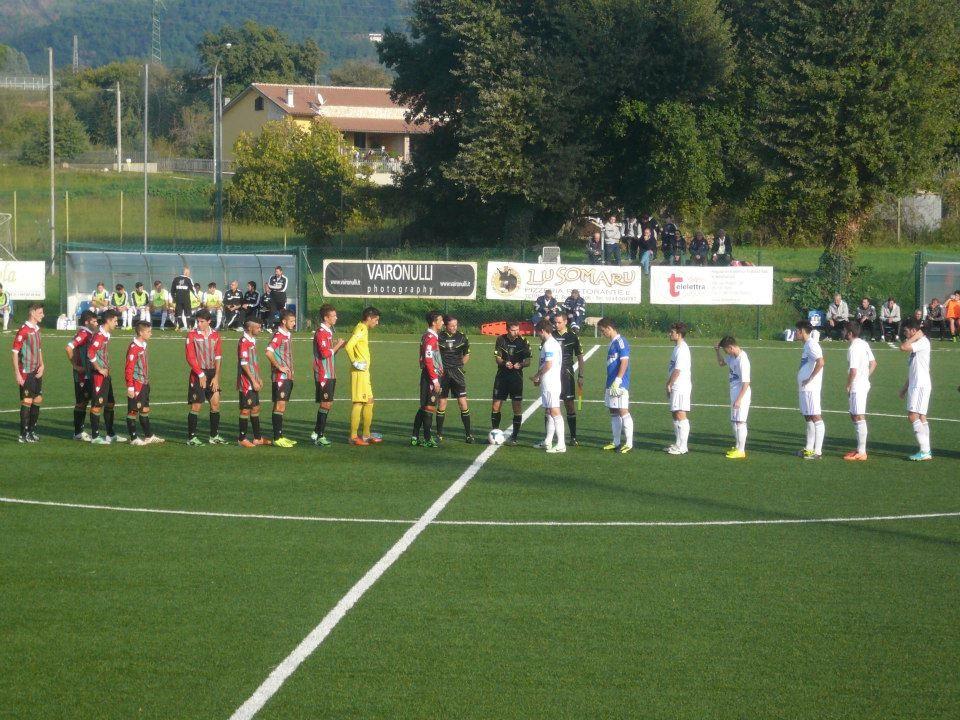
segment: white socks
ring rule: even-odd
[[[565,432],[564,423],[562,415],[551,416],[551,417],[557,439],[557,448],[565,448]]]
[[[854,423],[857,441],[857,452],[861,454],[866,454],[866,449],[868,432],[866,420],[859,420]]]
[[[814,422],[808,420],[806,423],[806,437],[805,450],[811,452],[814,450],[815,438],[816,431]]]
[[[612,442],[615,446],[620,446],[623,427],[623,417],[618,414],[611,415],[611,420]]]
[[[918,419],[918,420],[913,421],[912,425],[919,447],[920,452],[925,453],[931,453],[929,424],[923,422]]]
[[[690,424],[689,420],[686,419],[682,420],[674,420],[675,434],[675,444],[678,449],[685,451],[688,449],[687,444],[690,431]]]
[[[10,315],[9,311],[3,311],[3,330],[7,332],[9,325]]]
[[[822,419],[813,423],[815,430],[814,452],[817,456],[822,454],[822,448],[825,435],[825,425]]]
[[[625,447],[633,447],[633,420],[631,415],[628,414],[623,416],[618,416],[618,418],[621,422],[624,436],[625,436]]]
[[[552,444],[556,427],[554,421],[555,420],[554,416],[548,414],[546,417],[546,434],[544,442],[545,445],[548,449]]]
[[[731,422],[734,436],[736,449],[740,451],[745,451],[745,447],[747,436],[747,424],[743,422]]]

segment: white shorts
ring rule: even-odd
[[[818,416],[822,414],[821,407],[821,394],[820,390],[807,390],[801,389],[799,392],[799,401],[800,411],[803,416]]]
[[[922,387],[917,387],[909,388],[906,397],[907,402],[906,407],[908,412],[926,416],[932,391],[931,387]]]
[[[859,416],[866,415],[867,401],[870,387],[860,388],[853,387],[849,395],[849,414]]]
[[[736,409],[732,406],[736,399],[736,394],[731,393],[731,412],[730,417],[732,422],[736,422],[743,423],[747,422],[752,396],[752,390],[748,388],[741,400],[740,408]]]
[[[628,409],[629,405],[629,390],[622,390],[622,394],[615,397],[610,395],[609,388],[605,390],[604,399],[605,406],[609,409]]]
[[[547,388],[541,387],[541,402],[544,408],[548,409],[559,408],[561,403],[560,399],[561,393],[559,387],[555,388]]]
[[[671,412],[690,412],[692,389],[680,389],[674,388],[670,394],[670,408]]]

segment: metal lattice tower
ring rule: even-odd
[[[151,24],[152,28],[151,37],[151,47],[150,58],[153,63],[162,64],[161,51],[160,18],[161,12],[166,11],[165,0],[153,0],[151,16]]]
[[[72,55],[72,64],[73,72],[76,73],[79,71],[79,54],[78,37],[75,33],[73,36]]]

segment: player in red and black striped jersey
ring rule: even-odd
[[[115,435],[114,428],[115,399],[112,384],[108,349],[112,334],[119,322],[119,312],[113,309],[108,309],[103,313],[97,334],[87,345],[87,355],[91,368],[90,388],[92,401],[90,414],[92,443],[100,445],[126,441],[125,437]],[[100,427],[101,415],[105,426],[105,436],[100,436]]]
[[[273,442],[277,447],[288,448],[293,447],[297,442],[284,436],[283,431],[284,413],[293,388],[294,374],[292,347],[292,333],[296,325],[296,316],[292,311],[284,310],[280,314],[278,327],[266,349],[266,354],[272,368],[272,397],[273,405],[272,422],[274,438]]]
[[[261,434],[260,417],[261,404],[259,395],[262,385],[255,338],[261,333],[261,322],[252,318],[244,323],[244,332],[238,344],[237,355],[237,389],[239,393],[240,412],[238,441],[240,446],[250,448],[260,445],[270,444],[269,440],[264,439]],[[248,429],[252,425],[253,440],[248,439]]]
[[[199,446],[203,444],[197,436],[198,414],[204,401],[208,401],[210,406],[210,444],[227,444],[219,434],[220,416],[221,338],[219,333],[211,327],[212,314],[205,307],[195,314],[195,324],[186,337],[186,359],[190,369],[188,395],[188,445]]]
[[[74,440],[90,442],[91,438],[84,430],[87,408],[91,398],[91,391],[90,387],[91,371],[90,363],[87,353],[88,344],[92,341],[99,328],[99,322],[95,312],[86,309],[79,318],[79,325],[74,336],[66,346],[66,354],[73,370],[73,378],[75,393],[74,424]]]
[[[443,326],[443,314],[436,310],[431,310],[426,315],[427,329],[421,339],[419,354],[419,362],[421,370],[420,389],[420,406],[415,417],[411,442],[412,446],[433,447],[438,446],[431,433],[433,416],[441,390],[441,378],[443,374],[443,364],[439,349],[438,332]],[[421,428],[423,432],[423,441],[419,440]]]
[[[136,321],[134,328],[135,336],[127,351],[125,370],[125,376],[127,395],[127,426],[132,445],[139,446],[165,442],[161,437],[152,434],[149,416],[150,410],[150,392],[147,345],[152,335],[152,326],[150,321]],[[137,418],[144,433],[142,438],[137,436]]]
[[[21,403],[19,443],[31,443],[39,441],[36,429],[42,397],[42,380],[44,368],[39,324],[44,316],[44,307],[39,302],[29,305],[27,320],[17,333],[12,347],[15,378],[18,385]]]
[[[314,370],[316,389],[316,401],[319,405],[314,431],[310,437],[317,446],[327,446],[331,444],[325,436],[325,429],[328,416],[334,397],[336,383],[335,356],[345,343],[344,339],[334,340],[333,336],[338,317],[336,309],[331,305],[325,304],[320,307],[321,324],[315,333],[313,338]]]

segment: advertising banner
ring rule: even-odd
[[[477,288],[477,266],[474,262],[342,260],[326,259],[323,268],[323,290],[326,297],[390,298],[397,299],[475,299]]]
[[[773,268],[768,266],[708,267],[694,266],[655,266],[651,268],[650,283],[650,304],[679,305],[771,305],[773,301]]]
[[[0,261],[0,281],[6,294],[13,300],[45,300],[45,263],[41,261]]]
[[[633,266],[584,265],[525,263],[509,261],[490,261],[487,267],[486,297],[490,299],[509,300],[535,300],[549,289],[561,301],[569,295],[571,290],[578,290],[587,303],[630,304],[641,304],[641,268]]]

